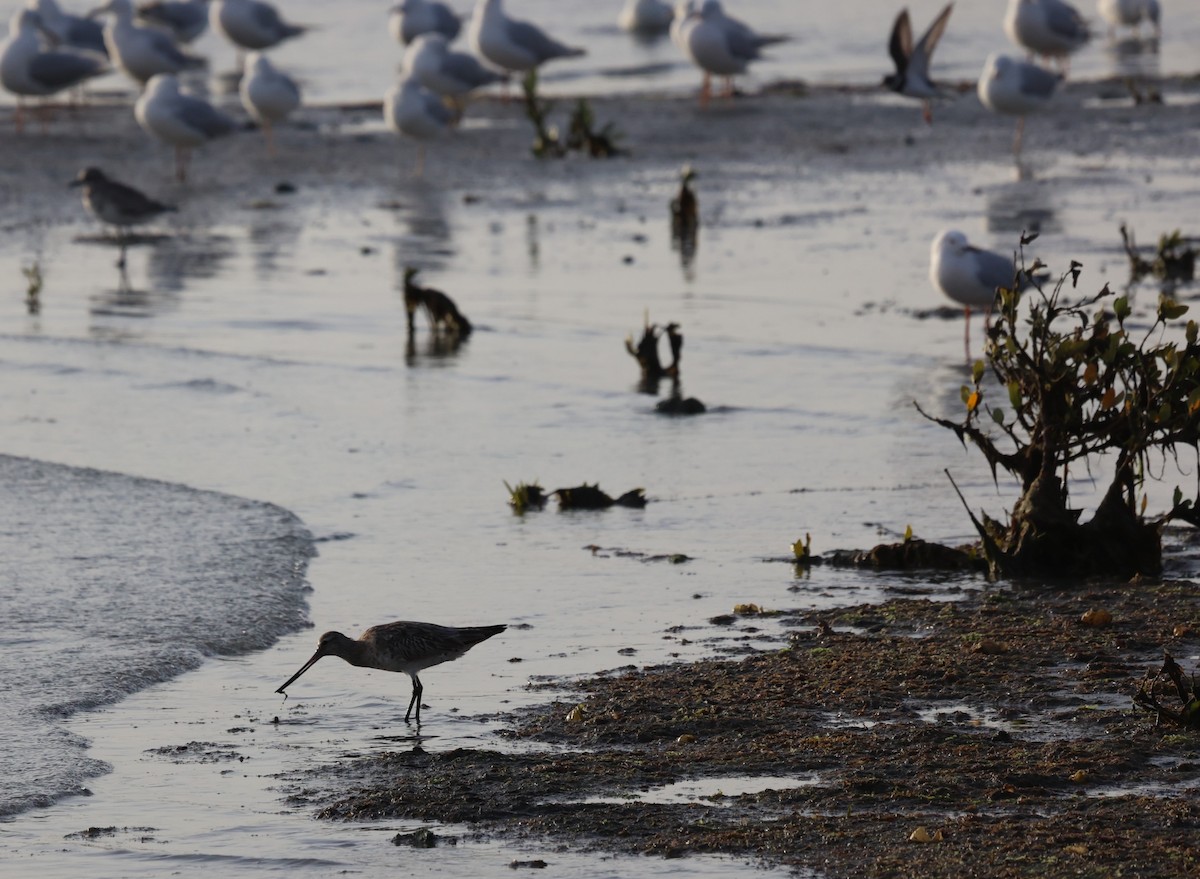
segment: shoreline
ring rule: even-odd
[[[834,871],[837,875],[958,876],[966,863],[974,874],[998,877],[1109,875],[1128,869],[1142,876],[1186,876],[1200,861],[1186,830],[1200,820],[1200,806],[1188,795],[1200,785],[1193,733],[1162,727],[1129,700],[1143,674],[1157,670],[1164,647],[1185,656],[1195,652],[1198,634],[1190,625],[1199,607],[1192,582],[1081,586],[1077,590],[990,588],[954,603],[905,598],[825,612],[782,611],[791,639],[780,651],[603,673],[564,685],[584,697],[505,716],[507,747],[425,752],[422,748],[343,760],[289,780],[303,788],[289,799],[325,819],[363,821],[419,820],[468,825],[483,840],[521,841],[550,864],[559,848],[672,857],[711,853],[755,858],[767,866]],[[1085,610],[1111,608],[1113,624],[1096,628],[1081,621]],[[661,794],[689,783],[700,793],[673,800]],[[737,627],[754,632],[755,615],[739,615]]]

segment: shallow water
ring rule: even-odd
[[[1013,489],[994,486],[981,461],[914,412],[912,399],[938,414],[956,413],[965,376],[961,320],[918,320],[913,313],[938,304],[925,274],[932,231],[955,224],[985,245],[1005,249],[1034,222],[1046,231],[1037,252],[1054,266],[1078,257],[1095,285],[1125,278],[1114,230],[1120,219],[1147,235],[1190,218],[1197,188],[1190,161],[1121,154],[1048,160],[1035,181],[1014,182],[1007,163],[965,161],[926,172],[831,170],[827,160],[776,166],[711,162],[703,177],[701,244],[690,267],[670,248],[663,208],[678,166],[605,164],[577,185],[551,171],[540,184],[495,179],[482,203],[423,181],[304,188],[274,209],[242,202],[130,251],[127,276],[87,221],[11,224],[0,238],[0,274],[11,286],[0,302],[0,451],[275,503],[297,515],[318,540],[308,615],[319,632],[409,617],[456,624],[510,623],[509,631],[426,675],[423,748],[496,745],[483,715],[548,699],[528,682],[759,644],[778,627],[770,618],[717,628],[706,621],[745,601],[767,607],[824,606],[879,599],[890,588],[981,589],[980,581],[797,571],[785,559],[795,538],[811,532],[815,552],[896,539],[910,523],[921,538],[970,540],[970,527],[941,472],[948,465],[973,506],[998,511]],[[411,747],[405,678],[323,661],[280,698],[272,691],[310,655],[317,634],[307,630],[250,656],[220,659],[107,707],[56,723],[54,736],[82,736],[112,772],[86,781],[92,795],[29,810],[0,826],[0,859],[37,863],[40,875],[230,875],[426,869],[466,876],[509,874],[507,861],[540,852],[474,841],[430,855],[387,844],[399,827],[325,825],[284,800],[299,770],[369,750]],[[714,410],[695,420],[657,418],[622,343],[649,317],[683,324],[685,389]],[[399,275],[410,261],[458,300],[479,330],[456,353],[431,352],[424,324],[408,352]],[[644,511],[510,514],[503,484],[538,479],[547,488],[597,481],[613,494],[642,485],[652,501]],[[550,850],[556,865],[575,875],[729,873],[727,862],[607,861]],[[35,259],[46,273],[40,314],[26,314],[19,278]],[[148,552],[178,545],[167,522],[145,532]],[[686,564],[648,561],[620,552],[689,555]],[[1153,309],[1155,290],[1136,291],[1140,314]],[[108,826],[130,829],[86,838],[71,834]],[[1073,492],[1086,501],[1093,487],[1081,477]],[[239,521],[217,510],[214,521],[229,529]],[[163,678],[180,670],[162,654]],[[30,765],[47,754],[28,744]]]

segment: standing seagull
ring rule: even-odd
[[[460,102],[474,89],[502,81],[504,76],[484,66],[471,54],[450,51],[445,37],[439,33],[426,33],[416,38],[405,52],[402,67],[403,72],[431,91],[456,103]]]
[[[386,124],[394,131],[412,137],[418,141],[418,158],[416,176],[423,176],[425,148],[424,141],[445,135],[449,130],[453,120],[453,115],[437,96],[421,86],[415,78],[403,74],[396,84],[384,97],[383,110]]]
[[[1158,0],[1098,0],[1098,11],[1109,24],[1110,36],[1115,36],[1116,29],[1123,26],[1131,27],[1136,34],[1144,17],[1153,27],[1155,36],[1161,36],[1161,12]]]
[[[209,7],[210,21],[213,28],[240,49],[259,50],[270,48],[284,40],[298,36],[306,31],[306,27],[285,22],[272,5],[261,0],[214,0]]]
[[[1061,0],[1010,0],[1004,22],[1005,32],[1013,43],[1026,49],[1031,53],[1058,59],[1061,69],[1065,72],[1070,54],[1082,48],[1091,38],[1086,22],[1075,7]]]
[[[444,4],[435,0],[403,0],[389,9],[389,32],[395,41],[406,46],[422,35],[430,33],[439,33],[444,36],[447,42],[453,41],[458,35],[461,29],[461,21],[457,14]]]
[[[96,52],[107,57],[108,52],[104,42],[103,27],[91,18],[79,16],[64,12],[55,0],[28,0],[27,6],[37,12],[41,21],[43,31],[51,36],[60,45]]]
[[[982,103],[991,111],[1008,115],[1017,115],[1018,119],[1013,148],[1014,155],[1019,155],[1021,149],[1025,116],[1030,113],[1039,111],[1047,107],[1063,77],[1036,65],[993,53],[987,60],[977,86],[978,95]]]
[[[168,29],[177,41],[184,44],[190,44],[207,30],[209,15],[208,0],[151,0],[138,6],[136,15],[142,20]]]
[[[998,288],[1009,288],[1014,284],[1015,274],[1013,259],[971,246],[964,234],[958,231],[946,230],[935,236],[931,247],[930,278],[934,288],[964,307],[966,322],[963,342],[970,358],[969,339],[971,308],[984,310],[989,319]]]
[[[109,14],[114,16],[105,27],[104,34],[109,54],[116,66],[139,83],[145,83],[156,74],[177,73],[185,69],[203,66],[205,61],[182,52],[167,33],[154,27],[143,27],[135,24],[132,0],[109,0],[93,14]]]
[[[399,621],[368,628],[356,641],[337,631],[328,631],[321,636],[316,652],[291,678],[277,689],[276,693],[285,693],[287,687],[324,656],[337,656],[354,666],[408,674],[413,682],[412,696],[404,720],[408,724],[415,707],[416,723],[420,726],[421,697],[423,688],[418,676],[424,669],[459,658],[475,645],[505,630],[506,624],[472,627],[451,627],[422,622]]]
[[[135,117],[142,128],[155,137],[175,148],[176,162],[176,177],[181,183],[186,181],[187,166],[192,148],[232,132],[236,126],[234,120],[201,98],[181,93],[175,76],[170,74],[158,74],[151,79],[135,106]]]
[[[922,101],[924,122],[932,124],[931,99],[939,95],[939,90],[928,74],[931,57],[946,28],[954,3],[949,3],[934,21],[914,48],[912,40],[912,29],[907,9],[902,10],[895,21],[889,41],[889,51],[896,67],[896,72],[885,77],[882,83],[893,91]]]
[[[291,78],[274,67],[263,53],[255,51],[247,56],[239,91],[242,104],[249,115],[262,125],[269,155],[274,157],[275,151],[271,125],[283,120],[301,104],[301,96],[299,88]]]
[[[568,46],[550,37],[534,25],[527,22],[508,18],[505,14],[500,0],[478,0],[469,25],[468,40],[472,49],[490,63],[508,72],[527,72],[553,59],[586,55],[585,49]]]
[[[674,16],[674,11],[671,5],[661,0],[627,0],[618,17],[618,27],[628,33],[641,37],[649,38],[661,36],[670,29]]]
[[[92,53],[67,51],[43,50],[39,35],[40,17],[30,9],[19,9],[11,19],[8,38],[0,49],[0,85],[17,96],[18,101],[14,121],[17,131],[22,131],[24,122],[23,98],[28,97],[46,97],[80,84],[93,77],[109,72],[110,69],[104,56]]]
[[[99,168],[87,167],[68,185],[72,187],[83,187],[82,200],[86,209],[101,222],[116,227],[121,248],[118,267],[124,268],[127,237],[132,226],[147,222],[166,212],[174,212],[176,208],[149,198],[137,189],[110,179]]]
[[[732,94],[732,76],[745,72],[750,62],[761,59],[761,49],[789,38],[783,35],[762,35],[739,20],[725,14],[719,0],[706,0],[697,10],[693,9],[676,30],[677,39],[688,56],[704,73],[700,102],[705,107],[711,95],[711,74],[725,77],[727,94]]]

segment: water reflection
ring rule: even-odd
[[[446,193],[441,189],[430,185],[425,180],[415,180],[408,183],[395,201],[389,202],[382,206],[392,212],[397,225],[403,229],[397,243],[398,249],[407,251],[408,255],[400,260],[398,274],[402,275],[403,266],[409,263],[418,263],[430,267],[441,267],[455,252],[450,246],[451,232],[446,216]]]
[[[408,366],[416,366],[427,360],[430,365],[447,365],[459,352],[467,340],[455,333],[439,333],[431,332],[419,334],[411,331],[407,336],[405,351],[405,361]],[[418,344],[418,334],[422,338]]]
[[[258,280],[264,280],[277,271],[282,257],[284,262],[288,261],[294,253],[304,227],[296,211],[281,209],[273,205],[254,210],[246,230],[247,238],[251,245],[254,271]]]
[[[147,276],[150,288],[162,292],[181,292],[191,280],[210,279],[219,275],[234,252],[233,240],[227,236],[213,235],[180,235],[165,238],[150,250],[147,266]]]
[[[1048,185],[1028,179],[1020,179],[1013,182],[998,185],[986,194],[985,206],[986,228],[989,233],[998,233],[1012,236],[1014,242],[1022,232],[1037,233],[1060,232],[1061,228],[1056,216],[1056,210],[1051,201],[1051,191]]]
[[[1128,36],[1116,39],[1110,39],[1105,48],[1115,76],[1134,78],[1142,77],[1155,78],[1160,77],[1160,64],[1159,41],[1155,36],[1142,37],[1136,36]]]

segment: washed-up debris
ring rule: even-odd
[[[918,570],[922,569],[976,571],[987,573],[987,563],[974,546],[954,548],[916,538],[891,544],[880,544],[869,550],[836,550],[816,558],[810,558],[809,564],[818,561],[837,567],[862,568],[874,568],[884,570]]]
[[[680,393],[673,393],[672,395],[659,401],[655,407],[657,413],[673,416],[688,416],[702,414],[707,411],[703,402],[694,397],[683,398]]]
[[[688,262],[694,254],[699,224],[698,200],[692,184],[697,174],[690,165],[685,165],[681,171],[679,191],[670,203],[672,246],[680,251]]]
[[[621,138],[614,123],[610,122],[596,129],[594,115],[589,102],[585,99],[579,99],[569,119],[567,137],[562,139],[556,126],[548,123],[547,119],[553,104],[548,101],[542,101],[537,94],[538,75],[536,69],[529,71],[522,83],[525,112],[535,129],[535,137],[531,150],[537,158],[561,158],[572,150],[581,151],[594,158],[609,158],[619,155],[623,152],[616,143]]]
[[[644,562],[658,562],[665,561],[671,564],[683,564],[693,559],[689,556],[682,553],[653,554],[620,548],[605,548],[595,544],[590,544],[582,548],[591,552],[593,556],[602,557],[630,558]]]
[[[522,514],[529,510],[542,510],[547,502],[548,497],[538,482],[530,483],[519,482],[515,488],[510,486],[505,480],[504,484],[510,495],[509,504],[517,514]]]
[[[1194,280],[1196,255],[1195,238],[1183,236],[1178,229],[1160,236],[1153,258],[1148,260],[1139,253],[1133,232],[1123,223],[1120,228],[1125,250],[1130,262],[1131,280],[1136,282],[1148,275],[1163,281],[1178,281],[1189,282]]]
[[[614,499],[599,488],[597,484],[589,485],[585,483],[572,488],[561,488],[546,493],[538,483],[518,483],[515,488],[504,482],[510,494],[509,503],[518,514],[531,510],[541,510],[552,495],[557,499],[560,510],[600,510],[615,506],[624,506],[634,508],[645,508],[647,501],[642,488],[633,489]]]
[[[549,494],[557,498],[560,510],[595,510],[604,509],[616,505],[634,508],[644,508],[647,503],[643,488],[635,488],[621,495],[615,499],[598,488],[598,484],[589,485],[585,483],[577,487],[557,489]]]
[[[392,844],[398,846],[404,845],[416,848],[435,848],[441,843],[452,845],[457,845],[457,838],[437,835],[431,828],[423,827],[408,833],[397,833],[391,840]]]
[[[665,377],[679,377],[679,364],[683,342],[683,337],[679,330],[679,324],[672,322],[660,329],[658,325],[649,323],[648,310],[644,319],[644,326],[641,338],[635,346],[632,333],[625,340],[626,351],[639,363],[644,381],[658,381]],[[672,355],[672,361],[669,366],[664,367],[659,356],[658,347],[659,339],[665,333],[668,339]]]
[[[408,333],[410,337],[414,334],[414,318],[418,309],[424,309],[433,334],[444,332],[456,335],[462,341],[472,332],[472,324],[460,311],[451,298],[442,291],[416,284],[414,279],[420,270],[409,265],[404,271],[403,289],[407,316]]]
[[[1165,650],[1163,666],[1156,674],[1143,680],[1133,699],[1134,704],[1156,712],[1156,727],[1165,719],[1190,730],[1200,730],[1200,694],[1197,690],[1195,674],[1186,679],[1181,668]],[[1165,706],[1159,700],[1158,693],[1167,688],[1168,680],[1182,707],[1175,709]]]

